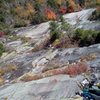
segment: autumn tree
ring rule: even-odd
[[[32,17],[36,12],[32,4],[31,3],[27,3],[26,10],[26,14],[27,12],[26,16],[30,18],[31,20],[32,18]]]
[[[31,3],[27,3],[25,7],[24,7],[20,5],[19,4],[16,8],[16,12],[18,16],[22,18],[29,19],[29,20],[33,18],[32,17],[36,12],[32,4]]]
[[[52,20],[56,20],[56,16],[57,17],[55,13],[55,12],[48,8],[46,8],[45,11],[45,13],[47,17],[47,19]]]

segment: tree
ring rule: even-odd
[[[16,12],[19,17],[24,18],[30,20],[32,19],[32,17],[36,12],[32,4],[31,3],[27,3],[26,6],[27,7],[24,7],[20,5],[19,4],[16,8]]]
[[[52,20],[56,20],[57,15],[56,17],[56,15],[51,9],[47,8],[45,9],[45,13],[47,17],[47,19]]]
[[[59,25],[56,21],[52,21],[51,23],[50,21],[50,28],[51,38],[50,42],[52,43],[57,39],[60,37],[60,32]]]
[[[57,9],[56,0],[47,0],[47,6],[52,8]]]

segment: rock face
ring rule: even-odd
[[[75,78],[70,78],[66,75],[57,75],[59,76],[54,76],[50,77],[35,81],[33,81],[25,83],[18,83],[5,87],[1,88],[0,95],[0,100],[5,100],[6,97],[9,100],[18,100],[16,99],[23,100],[21,99],[28,100],[50,100],[54,99],[55,100],[59,100],[63,99],[67,97],[71,97],[75,96],[75,92],[78,92],[80,89],[77,84],[77,81],[81,81],[83,77],[81,76],[79,76]]]
[[[62,48],[56,49],[58,48],[53,48],[43,49],[50,39],[49,24],[49,22],[48,22],[38,25],[20,29],[15,32],[19,38],[17,39],[19,40],[7,40],[2,38],[0,40],[4,42],[6,48],[7,48],[8,52],[4,53],[0,59],[0,73],[1,85],[4,84],[4,85],[0,87],[0,100],[52,100],[59,100],[74,97],[76,92],[80,92],[80,82],[82,82],[85,77],[83,74],[83,71],[79,70],[82,71],[71,78],[68,73],[63,73],[62,71],[70,69],[70,67],[75,66],[77,65],[76,63],[84,62],[85,63],[91,68],[96,76],[97,76],[98,80],[100,80],[100,44],[96,44],[88,47],[76,48]],[[76,18],[78,15],[81,24],[79,25],[82,25],[82,23],[86,22],[91,14],[95,9],[89,9],[87,10],[83,10],[79,12],[76,12],[71,15],[71,14],[66,15],[63,17],[67,20],[69,20],[70,24],[77,24],[77,18]],[[25,43],[20,39],[23,37],[27,38],[31,41]],[[83,67],[78,65],[79,69]],[[73,69],[68,72],[73,72]],[[29,81],[30,82],[25,82],[25,81]],[[76,67],[78,71],[78,69],[76,66],[75,69]],[[89,13],[89,15],[86,14]],[[18,83],[13,83],[16,82]]]
[[[8,98],[8,100],[13,100],[17,99],[22,100],[20,99],[29,100],[49,100],[53,99],[56,100],[60,100],[64,98],[71,97],[75,96],[75,93],[79,91],[80,89],[77,82],[81,82],[84,78],[84,76],[79,75],[79,76],[72,78],[71,78],[67,75],[63,75],[63,74],[61,75],[57,75],[45,78],[38,80],[27,82],[20,82],[3,87],[1,87],[0,92],[0,100],[5,100],[2,98]],[[29,55],[31,54],[26,55],[26,58],[24,55],[24,58],[20,56],[20,59],[16,58],[17,59],[13,59],[13,61],[18,63],[19,60],[22,64],[22,62],[24,63],[19,66],[20,67],[24,69],[19,71],[24,71],[26,70],[25,64],[33,64],[33,67],[31,72],[37,74],[41,73],[45,67],[48,68],[50,67],[45,65],[48,65],[50,63],[53,65],[51,61],[54,59],[60,59],[56,62],[58,63],[63,62],[65,63],[65,66],[68,62],[70,63],[75,62],[79,60],[82,60],[87,61],[87,62],[94,71],[94,73],[99,74],[100,70],[100,65],[99,67],[100,59],[100,44],[96,44],[98,45],[93,45],[89,47],[77,48],[62,49],[46,51],[42,52],[34,53],[34,55],[32,58],[32,53],[30,57]],[[100,78],[98,75],[98,79]],[[24,73],[22,74],[26,73],[25,71]],[[14,73],[11,74],[14,75]],[[29,58],[29,62],[28,60]],[[63,64],[62,66],[64,66]],[[17,73],[18,75],[18,72]]]
[[[94,30],[100,30],[100,22],[98,21],[89,21],[90,16],[92,16],[92,14],[95,10],[96,12],[96,9],[87,9],[83,10],[79,12],[74,12],[69,14],[63,15],[63,16],[67,22],[71,24],[72,25],[76,25],[77,28],[81,28],[89,30],[89,29]]]
[[[45,36],[48,32],[49,26],[49,22],[45,22],[47,23],[44,23],[37,25],[29,27],[26,29],[24,29],[24,28],[20,30],[16,30],[16,32],[18,36],[27,37],[33,40],[31,41],[34,43],[35,43],[45,37]]]
[[[63,16],[67,22],[73,25],[74,25],[80,22],[83,23],[83,22],[87,22],[89,18],[92,14],[92,12],[93,12],[97,9],[86,9],[88,10],[83,10],[79,12],[75,12],[73,13],[67,14]]]

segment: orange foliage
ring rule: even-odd
[[[46,8],[45,11],[45,13],[47,17],[47,19],[51,20],[55,20],[57,16],[56,15],[51,9]]]

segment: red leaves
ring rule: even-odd
[[[74,10],[73,6],[69,6],[68,8],[64,7],[60,7],[59,12],[62,14],[74,12]]]
[[[71,76],[74,76],[85,72],[89,69],[88,68],[87,64],[83,63],[78,63],[76,64],[68,67],[68,68],[66,72],[68,74]]]
[[[61,14],[65,14],[67,10],[66,11],[66,7],[61,7],[59,10],[59,11]]]
[[[88,67],[86,63],[84,63],[80,62],[82,63],[78,63],[76,64],[70,65],[67,67],[63,68],[59,68],[47,71],[43,73],[43,75],[44,77],[56,75],[61,74],[67,74],[71,76],[75,76],[86,72],[88,71]]]
[[[0,37],[2,37],[6,34],[4,32],[0,32]]]
[[[47,19],[51,20],[55,20],[57,16],[56,17],[55,11],[54,13],[51,9],[47,8],[45,9],[45,13],[47,17]]]

